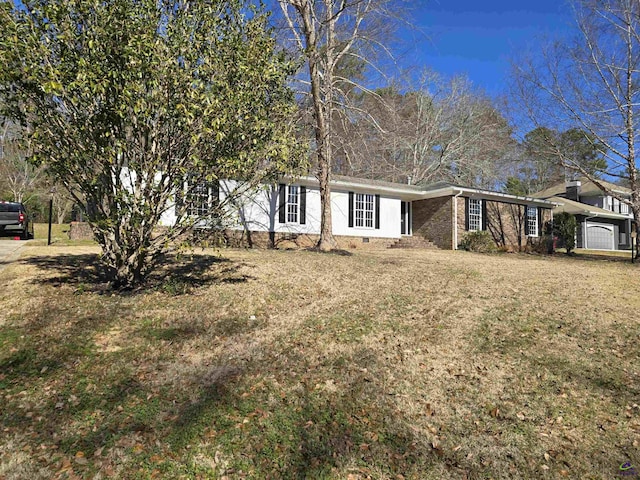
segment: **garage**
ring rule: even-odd
[[[591,222],[587,222],[587,237],[586,248],[590,249],[609,250],[614,250],[614,225]]]

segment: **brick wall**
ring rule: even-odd
[[[319,235],[283,233],[281,232],[276,233],[262,232],[249,232],[238,230],[227,230],[223,232],[212,233],[214,235],[209,239],[211,244],[235,247],[268,248],[274,247],[282,249],[293,248],[309,248],[315,246],[319,239]],[[386,248],[393,244],[397,239],[354,236],[334,236],[339,248],[345,250]],[[206,232],[201,232],[200,239],[207,241]]]
[[[88,223],[82,222],[71,222],[70,227],[68,234],[70,240],[94,240],[93,232],[90,227]]]
[[[432,242],[440,248],[451,250],[453,245],[452,216],[452,197],[440,197],[440,198],[421,200],[412,202],[412,227],[414,236],[421,236]]]
[[[525,234],[525,226],[526,210],[524,205],[493,201],[486,201],[487,215],[487,229],[498,246],[513,251],[522,251],[541,241],[541,237],[527,237]],[[459,196],[458,201],[458,243],[461,243],[467,233],[466,229],[465,210],[465,199]],[[551,220],[551,209],[542,209],[542,223]]]
[[[527,239],[525,235],[525,228],[526,208],[522,205],[497,202],[487,202],[487,229],[491,234],[498,246],[515,250],[523,250],[527,243]]]

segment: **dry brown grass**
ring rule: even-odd
[[[17,478],[29,471],[33,477],[204,478],[577,478],[616,478],[620,464],[629,460],[640,468],[640,388],[638,298],[639,277],[636,267],[626,263],[519,255],[479,255],[463,252],[374,250],[342,256],[303,252],[232,250],[195,252],[196,256],[181,259],[183,268],[162,273],[148,292],[119,296],[102,291],[92,247],[27,248],[21,261],[0,273],[0,401],[6,406],[0,415],[0,477]]]

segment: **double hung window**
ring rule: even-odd
[[[355,221],[355,227],[374,228],[375,222],[375,210],[374,195],[370,194],[355,194],[355,207],[354,211]]]
[[[194,185],[190,185],[187,191],[185,198],[187,210],[187,215],[193,217],[200,217],[208,215],[211,209],[211,204],[210,185],[206,182],[200,182]]]
[[[527,206],[526,208],[527,236],[534,237],[538,237],[538,208],[534,207]]]
[[[219,187],[217,182],[203,180],[197,181],[193,178],[189,178],[184,182],[182,192],[176,196],[176,215],[185,215],[189,217],[200,218],[213,215],[219,199]]]
[[[306,222],[306,186],[280,184],[278,194],[279,199],[278,214],[278,222],[282,224],[295,224],[304,225]]]
[[[286,216],[287,223],[298,223],[299,219],[299,208],[300,204],[299,199],[299,187],[294,185],[288,185],[287,188]]]
[[[483,214],[482,209],[482,200],[476,199],[469,199],[468,206],[469,210],[468,215],[468,221],[469,231],[477,231],[482,230],[482,218]]]

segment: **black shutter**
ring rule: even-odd
[[[375,229],[380,229],[380,195],[376,193],[375,198]]]
[[[467,197],[465,197],[465,230],[468,231],[469,229],[469,198]]]
[[[279,205],[278,209],[279,215],[279,223],[286,223],[286,184],[279,184]]]
[[[525,236],[529,236],[531,234],[530,229],[528,218],[528,211],[529,207],[527,206],[524,207],[525,211],[524,219],[525,227]]]
[[[175,204],[175,213],[176,217],[180,215],[183,211],[184,207],[184,182],[182,182],[181,187],[176,189]]]
[[[488,230],[487,229],[487,203],[486,199],[481,201],[482,215],[482,225],[481,229],[484,231]]]
[[[299,207],[300,211],[299,212],[299,218],[300,222],[299,223],[303,225],[306,224],[306,187],[304,186],[300,186],[300,194]]]
[[[349,192],[348,209],[348,227],[352,228],[354,225],[354,192]]]
[[[219,181],[213,181],[211,185],[211,191],[212,199],[214,206],[218,206],[220,199],[220,186]]]
[[[538,228],[538,235],[541,237],[543,234],[543,228],[544,224],[543,219],[543,208],[538,206],[537,210]]]

